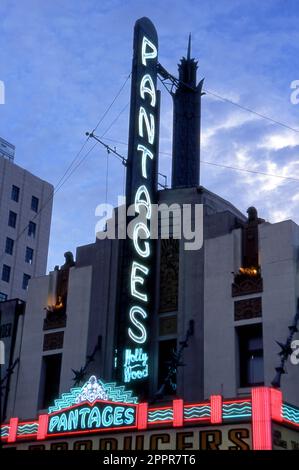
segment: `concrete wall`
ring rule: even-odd
[[[84,366],[88,350],[89,341],[88,340],[88,333],[90,313],[91,284],[92,280],[92,270],[91,266],[79,268],[71,268],[69,279],[67,310],[67,322],[64,335],[64,340],[62,361],[60,387],[60,394],[74,386],[72,369],[77,370]],[[52,351],[48,353],[53,353],[56,351]]]
[[[45,315],[45,309],[47,306],[49,277],[45,276],[36,279],[31,283],[28,294],[28,301],[26,306],[19,368],[16,379],[16,390],[10,394],[10,408],[12,416],[18,416],[22,419],[29,419],[36,416],[38,409],[40,378],[40,374],[42,361],[43,341],[43,323]]]
[[[260,248],[260,262],[264,288],[262,293],[232,298],[231,294],[232,272],[236,272],[240,266],[240,231],[236,229],[233,233],[205,241],[205,301],[204,316],[205,398],[214,393],[222,393],[226,398],[248,393],[247,389],[240,389],[238,381],[239,373],[238,347],[235,329],[239,326],[259,323],[263,324],[264,367],[265,375],[265,385],[270,386],[275,374],[275,369],[279,364],[279,358],[278,354],[280,350],[275,341],[285,342],[289,333],[288,326],[292,324],[296,310],[298,294],[298,263],[299,229],[291,220],[275,224],[269,224],[265,223],[259,226]],[[238,321],[234,321],[234,301],[262,296],[262,318]],[[288,374],[282,377],[282,390],[284,394],[284,399],[299,406],[299,367],[288,362],[287,366]]]
[[[160,192],[160,202],[176,202],[180,204],[204,204],[203,221],[203,234],[204,242],[201,249],[194,251],[188,251],[184,249],[184,239],[180,243],[179,288],[179,302],[177,315],[178,321],[178,329],[177,333],[178,343],[184,339],[189,326],[190,319],[194,321],[194,335],[189,339],[188,346],[184,351],[182,362],[186,365],[178,370],[178,394],[188,401],[203,400],[206,395],[207,382],[212,373],[212,369],[208,370],[206,366],[210,352],[209,348],[213,342],[214,334],[213,327],[215,318],[211,321],[211,316],[206,312],[217,308],[221,312],[225,307],[225,301],[230,294],[231,269],[227,272],[230,254],[227,245],[215,253],[209,249],[214,239],[221,240],[221,235],[226,234],[230,238],[230,232],[236,227],[236,222],[245,221],[245,217],[231,204],[214,194],[201,187],[197,188],[181,189]],[[224,380],[219,376],[220,386]],[[226,311],[226,319],[229,319],[229,313]],[[213,386],[217,385],[218,381],[214,380]],[[221,286],[217,285],[222,282],[222,276],[224,282]],[[207,279],[211,282],[206,286]],[[211,254],[214,258],[209,261]]]
[[[275,367],[279,366],[280,359],[278,355],[280,348],[274,341],[285,343],[289,333],[288,326],[292,325],[297,306],[297,299],[299,295],[298,268],[299,227],[291,220],[271,225],[262,225],[260,229],[260,243],[262,274],[264,280],[263,305],[263,325],[265,368],[265,385],[270,385],[275,375]],[[299,407],[299,366],[292,365],[288,360],[287,367],[287,374],[282,376],[281,384],[285,400]],[[299,339],[298,333],[295,338]]]
[[[18,416],[23,419],[35,418],[39,410],[41,377],[42,369],[42,357],[46,355],[62,353],[62,360],[60,384],[60,392],[68,391],[74,385],[72,369],[79,369],[84,366],[87,353],[90,304],[90,295],[92,271],[90,267],[71,268],[69,278],[69,295],[67,305],[67,321],[66,328],[53,329],[44,331],[43,325],[46,314],[45,310],[48,304],[48,298],[51,276],[46,276],[34,279],[30,284],[29,292],[25,315],[19,367],[15,380],[15,384],[10,395],[9,411],[11,416]],[[64,338],[63,349],[55,349],[48,351],[43,351],[43,343],[45,334],[58,332],[56,331],[64,331]]]
[[[119,242],[116,240],[110,240],[106,239],[101,241],[97,240],[95,244],[79,247],[77,251],[76,262],[78,267],[83,266],[92,266],[92,282],[90,304],[90,313],[88,331],[88,354],[92,353],[100,336],[101,347],[100,351],[96,354],[94,362],[90,365],[89,372],[100,376],[107,381],[111,381],[113,377],[114,345],[115,315],[117,296],[117,291],[119,252]]]
[[[205,382],[204,392],[205,398],[214,393],[220,393],[227,397],[236,395],[236,359],[235,350],[233,300],[231,294],[232,273],[234,270],[234,234],[233,233],[212,239],[207,240],[205,244],[205,271],[204,294],[204,330]]]

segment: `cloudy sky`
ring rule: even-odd
[[[83,144],[86,131],[93,129],[130,73],[134,22],[140,17],[147,16],[154,22],[158,31],[160,45],[159,60],[171,73],[176,74],[178,61],[185,52],[189,31],[193,39],[193,54],[199,61],[199,78],[205,77],[205,89],[299,130],[299,105],[290,103],[291,82],[299,79],[299,4],[297,0],[213,0],[75,0],[0,0],[0,78],[6,85],[6,104],[0,107],[0,136],[16,145],[16,163],[56,186]],[[273,123],[207,94],[203,97],[202,112],[201,184],[229,200],[244,212],[252,204],[258,208],[260,216],[272,222],[290,218],[299,223],[299,133]],[[119,160],[109,157],[107,184],[107,153],[99,145],[81,162],[92,143],[88,143],[58,188],[54,201],[48,268],[63,263],[63,253],[79,245],[94,242],[95,207],[106,199],[115,205],[124,185],[124,170]],[[98,128],[98,133],[125,156],[128,128],[128,108],[130,84],[128,80],[121,94]],[[160,172],[171,175],[171,156],[172,107],[170,98],[163,89],[162,99]],[[208,162],[294,178],[298,181],[232,170],[212,165]]]

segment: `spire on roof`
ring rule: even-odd
[[[191,34],[190,32],[188,41],[187,56],[187,60],[190,60],[191,56]]]

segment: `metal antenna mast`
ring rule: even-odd
[[[119,158],[124,166],[127,167],[128,165],[128,161],[126,158],[116,151],[116,149],[111,147],[100,139],[99,137],[94,134],[94,132],[88,133],[90,132],[86,132],[86,136],[93,138],[102,145],[104,146],[109,154],[112,153]],[[168,188],[167,181],[167,175],[166,175],[159,172],[158,173],[164,180],[164,184],[158,182],[158,185],[164,189]]]
[[[93,131],[91,133],[87,132],[86,131],[86,136],[93,138],[102,145],[106,148],[108,153],[112,153],[118,157],[121,161],[124,166],[128,166],[128,164],[127,159],[117,152],[116,149],[114,149],[108,145],[103,142],[99,137],[95,135]]]

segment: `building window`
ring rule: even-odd
[[[9,266],[4,264],[3,266],[2,273],[2,281],[9,283],[10,279],[11,267]]]
[[[162,387],[165,381],[165,380],[169,373],[169,367],[173,352],[175,352],[177,348],[177,339],[171,339],[169,340],[163,340],[159,342],[159,364],[158,371],[159,369],[158,376],[158,390]],[[176,375],[171,377],[171,380],[166,383],[163,391],[163,395],[176,395]]]
[[[11,198],[13,201],[18,202],[19,200],[20,188],[14,185],[12,185]]]
[[[30,221],[28,227],[28,236],[34,238],[35,238],[36,234],[36,224],[34,222]]]
[[[25,262],[31,264],[33,263],[33,256],[34,252],[32,248],[28,247],[26,247],[26,249]]]
[[[6,239],[5,253],[11,255],[13,254],[14,242],[14,240],[8,237]]]
[[[8,224],[10,227],[15,228],[16,226],[17,214],[15,212],[11,211],[9,211],[9,215]]]
[[[237,329],[238,332],[239,348],[240,383],[240,387],[249,387],[255,385],[264,385],[264,369],[263,346],[262,324],[257,325],[248,325]]]
[[[28,289],[28,285],[29,281],[31,278],[31,276],[27,274],[23,274],[23,278],[22,287],[25,291],[26,290]]]
[[[41,379],[40,388],[40,408],[43,409],[48,408],[52,404],[59,394],[60,378],[61,370],[62,354],[54,354],[54,355],[43,356],[42,367]]]
[[[8,296],[7,295],[7,294],[0,292],[0,302],[6,301]]]
[[[33,196],[32,197],[31,204],[31,208],[34,212],[38,212],[39,199],[37,197]]]
[[[177,334],[177,316],[175,315],[164,315],[160,317],[159,322],[159,336],[162,337],[169,336],[167,337],[172,336]]]

